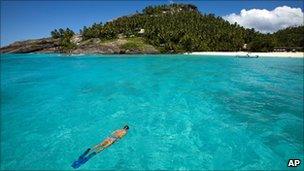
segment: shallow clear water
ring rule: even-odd
[[[279,58],[263,58],[253,59],[217,57],[193,57],[180,55],[170,56],[118,56],[103,58],[94,56],[88,57],[64,57],[57,55],[6,55],[1,57],[1,169],[73,169],[69,166],[85,149],[99,142],[113,131],[129,123],[130,129],[126,137],[87,162],[81,169],[126,169],[130,170],[161,169],[286,169],[288,158],[299,158],[303,161],[303,59]],[[303,164],[298,169],[303,169]]]

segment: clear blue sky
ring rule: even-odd
[[[72,29],[76,32],[85,25],[89,25],[95,22],[105,22],[123,15],[127,15],[141,10],[148,5],[169,4],[170,0],[159,1],[161,0],[153,1],[136,0],[114,1],[41,1],[18,1],[14,0],[10,1],[1,0],[1,46],[3,46],[18,40],[23,40],[28,39],[45,37],[49,36],[50,31],[56,28],[63,28],[68,27]],[[227,1],[178,1],[172,0],[176,3],[190,3],[196,5],[202,13],[214,13],[215,15],[222,16],[232,13],[238,13],[243,9],[250,9],[255,8],[272,10],[276,7],[286,5],[292,7],[299,7],[303,9],[303,1],[268,1],[270,0],[262,1]]]

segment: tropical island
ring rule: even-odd
[[[15,42],[7,46],[1,48],[1,53],[56,53],[79,54],[144,54],[202,52],[227,52],[246,51],[248,52],[299,51],[303,52],[304,42],[304,26],[291,27],[272,33],[263,34],[253,29],[244,28],[236,23],[232,24],[222,18],[213,14],[206,14],[199,12],[196,6],[189,4],[171,4],[169,5],[149,6],[141,11],[128,16],[124,16],[105,23],[95,23],[90,26],[85,26],[77,33],[68,28],[61,28],[53,30],[48,38],[22,41]]]

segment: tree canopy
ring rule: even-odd
[[[213,14],[203,14],[199,12],[196,6],[189,4],[172,4],[170,5],[148,6],[140,13],[136,13],[132,15],[120,17],[112,21],[106,22],[105,24],[97,23],[87,27],[85,26],[80,32],[84,40],[95,38],[99,38],[103,40],[107,40],[115,38],[119,35],[123,35],[127,37],[143,37],[149,43],[160,49],[160,51],[166,53],[170,52],[173,53],[189,51],[237,51],[241,50],[258,51],[272,51],[274,47],[304,47],[303,31],[304,26],[289,28],[279,31],[273,34],[263,34],[252,29],[247,29],[241,26],[236,23],[232,24],[220,17]],[[57,38],[62,36],[65,32],[59,29],[52,32],[52,37]],[[243,49],[244,44],[248,44],[248,49]],[[143,29],[145,32],[138,32]]]
[[[51,37],[55,39],[59,39],[60,51],[65,52],[69,51],[75,47],[75,46],[71,41],[71,39],[75,34],[71,29],[67,28],[66,29],[60,28],[61,29],[56,29],[52,31],[51,32]]]

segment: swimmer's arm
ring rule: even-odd
[[[94,152],[98,153],[104,150],[106,148],[104,147],[100,147],[94,150],[96,151]]]
[[[101,145],[95,149],[95,152],[98,153],[102,151],[112,145],[115,141],[114,142],[106,144],[107,145]]]
[[[91,150],[97,153],[104,149],[104,146],[102,144],[99,144],[95,145],[92,149],[94,150]]]
[[[118,130],[114,132],[113,131],[112,136],[119,138],[118,139],[124,138],[123,137],[125,136],[126,132],[122,130]],[[123,131],[123,133],[120,132]]]
[[[111,133],[112,138],[113,137],[116,137],[117,131],[115,131]]]
[[[94,152],[98,153],[104,149],[105,148],[101,145],[103,144],[99,144],[95,145],[92,149],[92,152]]]
[[[115,142],[116,141],[109,143],[105,143],[99,144],[94,147],[94,151],[97,153],[101,152],[102,151],[107,148]]]

